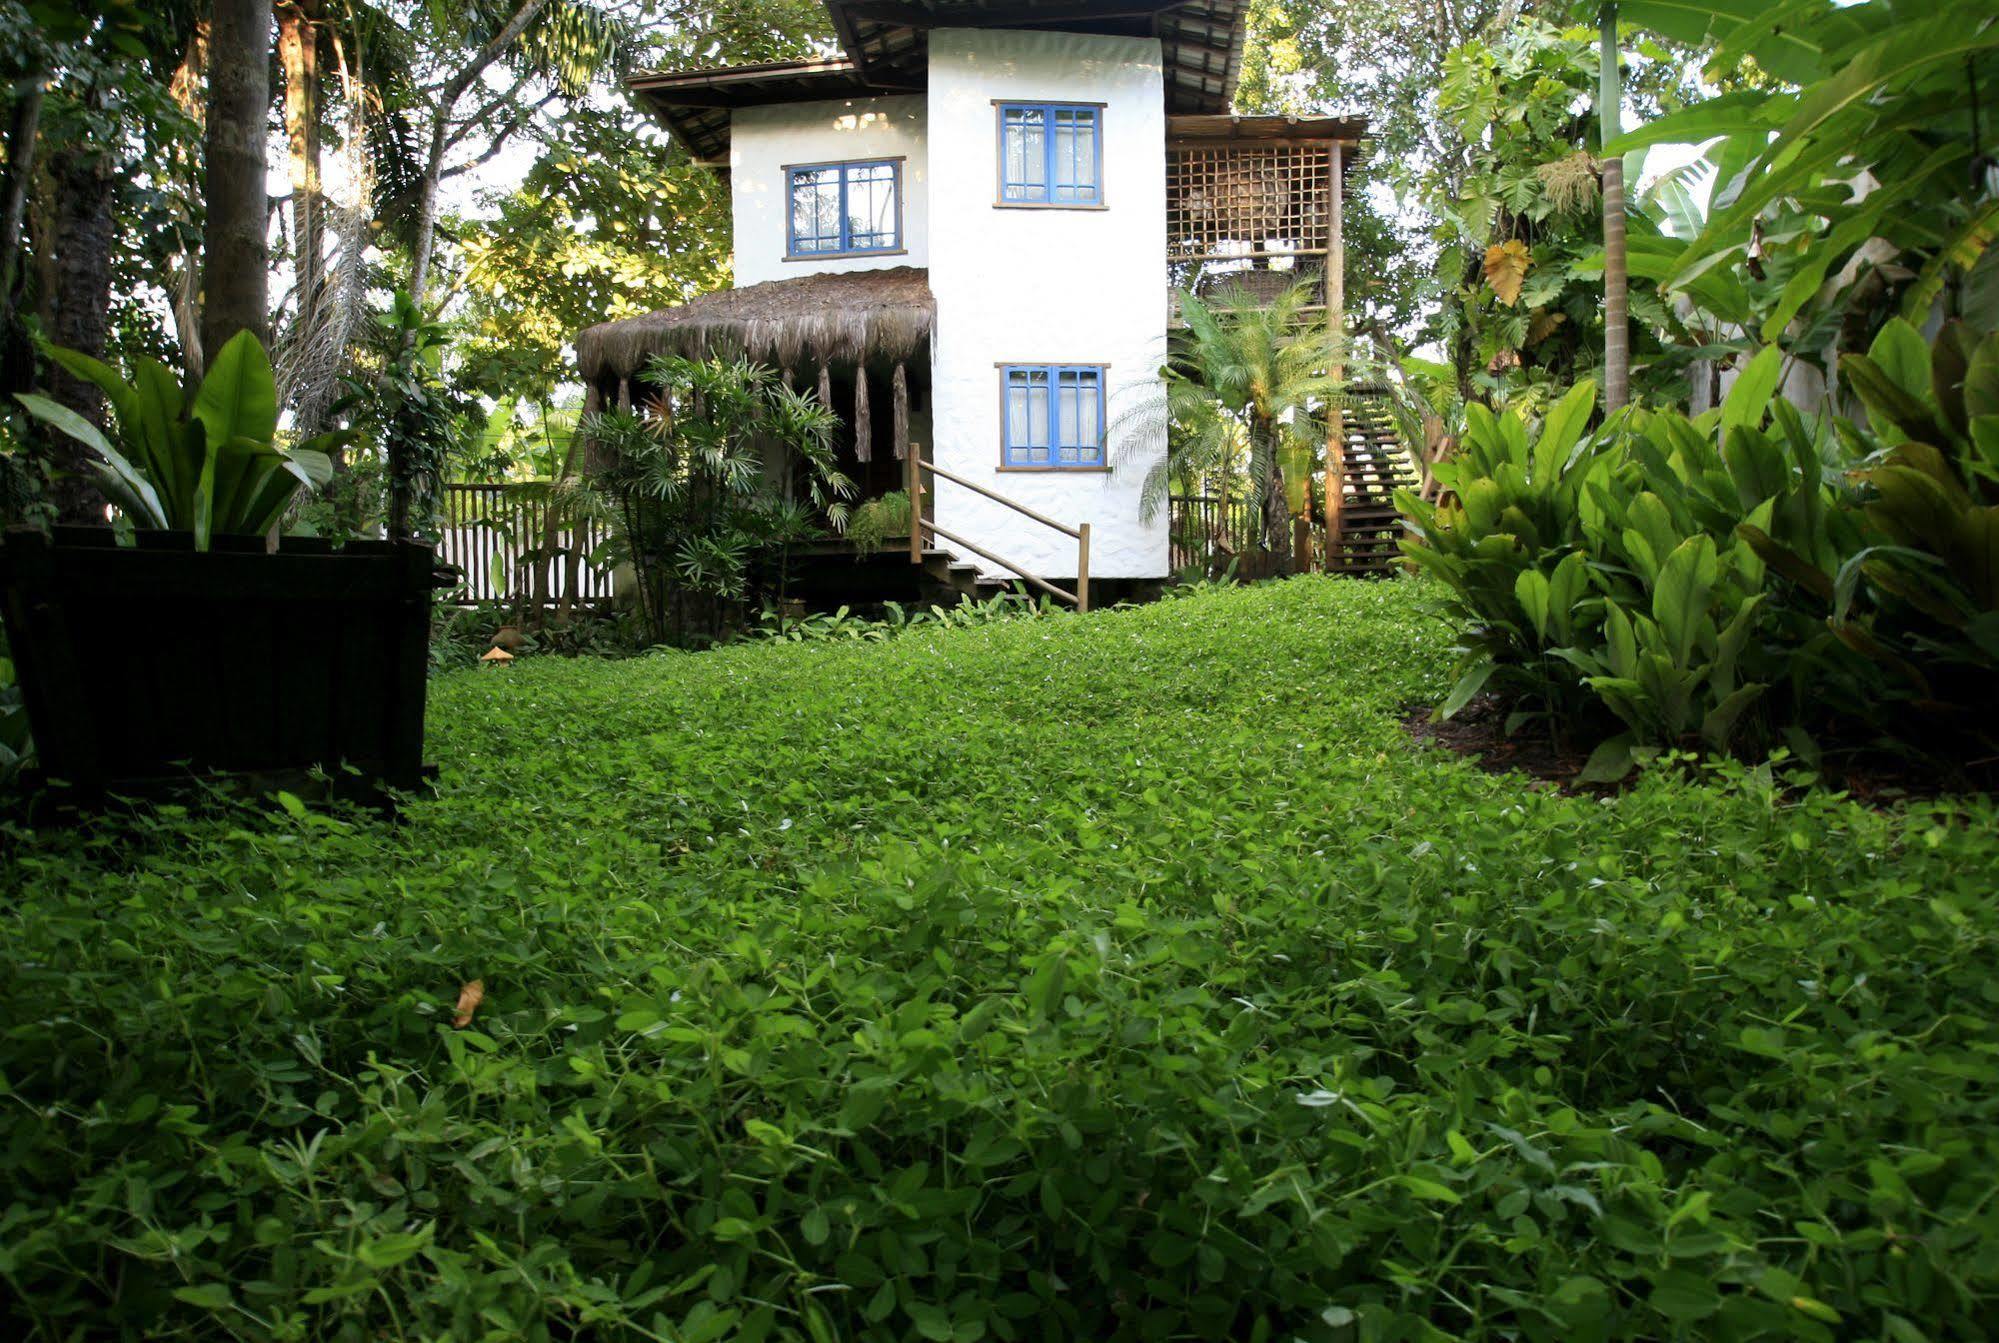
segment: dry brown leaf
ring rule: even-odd
[[[1566,322],[1568,316],[1564,313],[1543,308],[1534,311],[1526,337],[1526,345],[1535,345],[1546,339],[1561,325]]]
[[[1484,262],[1484,273],[1489,284],[1502,304],[1509,307],[1516,303],[1532,260],[1526,244],[1516,239],[1488,247]]]
[[[485,993],[483,979],[475,979],[466,983],[461,987],[456,1006],[456,1012],[453,1022],[455,1028],[463,1029],[470,1024],[477,1009],[483,1000]]]

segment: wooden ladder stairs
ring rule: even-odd
[[[1339,419],[1339,470],[1342,489],[1332,533],[1328,540],[1327,572],[1355,576],[1384,576],[1399,572],[1401,519],[1392,495],[1397,488],[1416,488],[1419,482],[1416,464],[1398,434],[1385,388],[1354,387]]]

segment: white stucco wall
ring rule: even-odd
[[[1168,573],[1167,523],[1163,506],[1150,522],[1140,521],[1139,493],[1146,470],[1164,451],[1163,435],[1144,443],[1118,419],[1144,400],[1164,359],[1167,318],[1165,278],[1165,128],[1160,45],[1157,40],[1068,34],[939,29],[930,34],[928,98],[928,263],[938,311],[933,356],[933,456],[939,464],[1067,524],[1092,523],[1092,577],[1159,577]],[[1001,470],[999,365],[1007,363],[1106,364],[1110,472]],[[1103,103],[1104,210],[998,208],[995,99]],[[1075,573],[1075,541],[947,482],[939,482],[937,522],[1043,574],[1068,577]]]
[[[804,103],[737,110],[732,116],[730,143],[735,283],[737,287],[807,274],[927,265],[927,164],[924,97],[916,95]],[[903,253],[821,260],[786,261],[788,231],[785,166],[793,165],[902,157]]]

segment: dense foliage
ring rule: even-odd
[[[1609,802],[1537,791],[1407,743],[1399,706],[1444,690],[1418,585],[1301,580],[1134,610],[910,633],[882,645],[755,645],[610,663],[540,659],[440,682],[432,718],[442,786],[395,825],[277,805],[222,814],[156,813],[69,834],[7,836],[0,984],[0,1256],[11,1335],[221,1338],[1424,1339],[1978,1337],[1999,1289],[1992,900],[1999,818],[1989,802],[1877,812],[1758,769],[1655,773]]]
[[[1767,745],[1783,736],[1804,747],[1822,730],[1987,767],[1999,740],[1989,689],[1999,672],[1999,335],[1978,339],[1956,323],[1943,328],[1934,353],[1907,322],[1887,325],[1868,356],[1849,356],[1842,369],[1874,414],[1867,426],[1829,415],[1809,421],[1775,393],[1784,363],[1774,346],[1749,363],[1722,406],[1693,419],[1672,411],[1626,413],[1587,433],[1596,388],[1581,382],[1532,427],[1521,414],[1471,406],[1461,454],[1436,470],[1452,494],[1438,505],[1401,493],[1411,531],[1403,546],[1413,562],[1440,578],[1469,635],[1463,677],[1441,708],[1448,715],[1488,683],[1521,705],[1515,722],[1543,712],[1558,731],[1591,733],[1593,708],[1623,722],[1601,765],[1620,773],[1632,747]]]
[[[607,412],[587,418],[582,431],[607,461],[591,483],[606,499],[617,527],[611,558],[633,565],[640,606],[653,644],[715,637],[723,632],[731,609],[756,596],[785,597],[790,547],[844,525],[856,487],[839,469],[834,439],[837,417],[814,397],[791,387],[776,370],[743,359],[655,357],[640,375],[645,390],[643,410]],[[785,468],[767,469],[774,456]]]

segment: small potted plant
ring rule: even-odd
[[[367,796],[420,783],[433,557],[427,545],[404,541],[330,541],[279,533],[296,494],[328,479],[331,436],[281,447],[275,381],[264,347],[246,331],[221,348],[191,400],[165,365],[140,359],[129,382],[100,361],[57,349],[50,356],[106,393],[117,442],[65,407],[35,394],[16,398],[31,415],[86,446],[98,481],[120,518],[116,527],[8,528],[0,554],[0,604],[43,775],[86,795],[140,790],[195,770],[227,772],[294,789],[322,769],[337,791]]]

